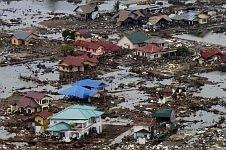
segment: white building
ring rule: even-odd
[[[47,130],[52,134],[50,135],[62,137],[64,141],[69,142],[73,139],[79,139],[87,135],[91,132],[94,131],[99,134],[102,132],[102,125],[101,116],[103,112],[95,110],[96,108],[90,106],[82,105],[73,105],[55,114],[50,117],[49,116],[50,122],[50,124]]]

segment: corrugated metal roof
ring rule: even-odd
[[[154,117],[159,118],[163,118],[168,117],[166,118],[171,117],[171,114],[173,110],[171,109],[159,109],[161,110],[157,110],[154,114]]]
[[[145,43],[153,43],[157,44],[166,43],[166,40],[163,38],[156,36],[151,36],[150,39],[146,40]]]
[[[32,33],[27,32],[23,31],[18,31],[13,34],[17,39],[26,40],[28,37],[29,39],[29,37]]]
[[[97,117],[102,115],[103,113],[103,112],[95,110],[97,108],[93,107],[84,105],[73,105],[61,111],[56,114],[53,115],[49,118],[52,120],[87,120],[91,118],[92,117]]]

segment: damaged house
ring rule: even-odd
[[[92,35],[90,31],[85,29],[81,29],[76,31],[75,32],[75,41],[79,40],[88,41],[86,42],[91,42],[92,38]]]
[[[93,3],[89,3],[91,4],[82,5],[78,6],[77,7],[74,11],[76,13],[76,17],[81,20],[89,20],[93,19],[91,20],[95,19],[95,18],[98,13],[98,8],[97,4]]]
[[[205,61],[214,60],[218,60],[221,54],[221,50],[218,48],[211,48],[213,49],[205,50],[200,50],[200,53],[199,64],[201,64],[201,65],[205,63]]]
[[[49,131],[52,136],[56,136],[62,138],[64,141],[69,142],[74,139],[80,139],[85,136],[89,135],[91,132],[95,132],[99,135],[102,131],[102,122],[101,117],[103,114],[103,112],[99,111],[94,107],[89,106],[85,105],[73,105],[49,117],[50,121],[50,124],[46,131]]]
[[[166,28],[171,24],[172,20],[166,15],[160,15],[158,16],[154,16],[150,17],[147,24],[147,28],[150,29],[154,30],[158,29],[162,29]]]
[[[156,125],[155,121],[153,120],[155,119],[147,118],[136,118],[134,125],[132,128],[133,137],[137,142],[137,143],[141,144],[145,144],[149,142],[154,139],[155,130],[154,129]]]
[[[176,14],[173,14],[169,15],[170,19],[173,21],[174,25],[192,25],[198,22],[198,18],[197,17],[199,13],[200,12],[190,10],[188,11],[183,11]]]
[[[122,26],[127,27],[133,25],[142,25],[144,22],[145,17],[144,14],[140,13],[142,12],[138,10],[129,11],[131,10],[120,10],[118,13],[113,16],[113,19],[116,19],[116,23],[118,26]]]
[[[154,44],[160,47],[165,48],[169,48],[169,43],[166,39],[156,36],[152,36],[147,40],[146,39],[145,43],[150,44]]]

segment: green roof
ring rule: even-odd
[[[94,109],[97,109],[94,107],[83,105],[73,105],[69,107],[49,117],[49,119],[54,120],[87,120],[91,118],[92,117],[98,117],[102,115],[104,113],[102,112]]]
[[[64,122],[60,122],[60,123],[55,124],[51,126],[46,129],[48,131],[58,132],[61,131],[67,131],[71,129],[71,126],[68,124]]]
[[[161,110],[157,110],[154,114],[154,117],[159,118],[171,117],[172,109],[159,109]]]
[[[140,44],[145,43],[145,41],[149,39],[149,36],[144,32],[134,32],[130,34],[127,34],[126,37],[134,44]]]

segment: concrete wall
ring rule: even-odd
[[[124,36],[121,40],[119,40],[117,45],[123,48],[128,49],[134,49],[138,48],[138,45],[137,44],[133,44],[128,38]]]

